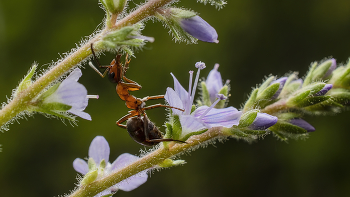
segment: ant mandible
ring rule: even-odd
[[[174,107],[161,104],[157,104],[146,107],[145,102],[149,100],[163,99],[165,95],[149,96],[145,97],[141,99],[129,94],[129,91],[133,91],[140,90],[141,86],[136,82],[129,79],[124,76],[129,67],[130,60],[128,58],[128,54],[126,54],[126,58],[124,66],[120,63],[121,55],[117,54],[115,59],[113,59],[109,66],[101,66],[99,62],[93,49],[93,43],[91,43],[91,50],[94,58],[99,68],[105,68],[105,70],[102,74],[90,61],[89,64],[103,79],[108,73],[108,77],[112,83],[117,83],[116,91],[119,96],[125,103],[128,108],[133,110],[128,112],[128,114],[119,119],[116,123],[118,126],[126,129],[133,140],[142,145],[149,146],[153,146],[161,142],[166,141],[173,141],[185,143],[185,142],[179,140],[169,139],[164,139],[159,129],[148,118],[145,112],[147,110],[156,108],[161,107],[177,109],[183,111],[185,110]],[[121,124],[126,121],[127,121],[126,125]]]

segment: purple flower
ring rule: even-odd
[[[270,86],[272,84],[279,83],[280,83],[280,84],[279,88],[276,92],[271,98],[272,99],[277,99],[283,88],[286,81],[287,81],[288,77],[284,77],[280,78],[272,82],[271,82]]]
[[[326,94],[333,86],[332,84],[326,84],[323,89],[320,90],[320,91],[313,95],[318,96],[322,96]]]
[[[257,116],[253,122],[249,127],[250,129],[255,130],[264,130],[272,126],[277,123],[278,119],[277,117],[264,113],[257,113]]]
[[[58,103],[62,103],[72,107],[67,111],[75,115],[87,120],[91,120],[91,116],[87,113],[82,111],[87,107],[88,103],[88,98],[98,98],[98,96],[87,95],[87,91],[85,87],[81,84],[77,82],[82,75],[81,69],[77,68],[73,70],[67,78],[61,82],[55,92],[54,92],[43,100],[43,104]],[[60,111],[62,110],[57,110]]]
[[[305,120],[298,118],[294,118],[296,119],[290,119],[289,122],[290,123],[294,125],[298,126],[304,129],[308,132],[312,132],[315,131],[315,128],[307,122]]]
[[[216,96],[219,92],[223,86],[221,75],[218,71],[219,64],[215,64],[214,67],[209,73],[205,83],[206,83],[206,86],[209,93],[211,103],[215,102]]]
[[[192,79],[193,71],[190,71],[190,77],[189,88],[188,92],[184,89],[173,74],[172,74],[174,81],[174,90],[171,88],[167,88],[165,98],[169,105],[177,108],[184,109],[184,112],[174,109],[173,110],[174,115],[179,115],[180,122],[182,127],[182,131],[180,139],[185,136],[191,133],[204,130],[213,127],[217,127],[221,126],[230,128],[234,125],[238,125],[240,117],[242,112],[232,107],[225,108],[221,109],[214,109],[213,107],[221,100],[227,99],[224,95],[217,95],[217,99],[210,107],[206,106],[201,106],[191,113],[191,109],[192,107],[197,84],[198,82],[200,70],[205,68],[205,64],[201,62],[197,62],[196,66],[198,70],[195,81],[192,88]]]
[[[98,136],[93,139],[90,145],[89,150],[89,158],[93,159],[98,168],[103,159],[107,164],[104,170],[99,170],[98,178],[101,178],[113,172],[114,171],[118,170],[139,159],[137,156],[132,155],[128,153],[121,154],[112,164],[109,161],[110,148],[108,143],[103,136]],[[127,179],[120,182],[95,196],[101,196],[114,193],[119,189],[125,191],[130,191],[138,187],[147,181],[148,176],[147,174],[147,170],[146,170],[132,176]],[[76,158],[73,163],[73,168],[78,172],[85,175],[89,172],[88,164],[84,159]]]
[[[215,29],[204,20],[200,17],[198,15],[188,18],[182,18],[179,23],[182,29],[189,34],[199,40],[206,42],[218,43],[218,35]]]

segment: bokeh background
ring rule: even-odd
[[[292,1],[270,0],[230,0],[225,8],[219,11],[212,6],[199,4],[194,0],[186,0],[177,5],[193,8],[218,31],[220,44],[213,44],[200,42],[196,45],[174,43],[167,30],[163,29],[162,24],[148,21],[143,34],[155,38],[155,42],[148,45],[133,58],[127,76],[136,81],[144,87],[134,95],[140,97],[165,93],[166,87],[174,85],[169,73],[173,72],[183,84],[187,84],[189,70],[193,70],[195,62],[204,61],[208,68],[202,72],[202,77],[206,76],[215,63],[219,63],[223,79],[230,79],[232,91],[229,104],[238,108],[245,101],[253,86],[262,82],[263,78],[271,73],[280,76],[291,71],[300,71],[300,76],[304,76],[311,62],[333,57],[340,63],[345,63],[350,56],[350,2],[346,0],[298,0]],[[231,140],[213,145],[182,156],[187,161],[186,165],[153,173],[145,184],[131,192],[118,192],[115,196],[125,197],[130,196],[184,196],[301,196],[350,196],[349,139],[349,111],[333,116],[309,117],[305,118],[317,129],[307,140],[282,142],[270,135],[259,141],[249,144],[243,141]],[[0,196],[58,196],[67,193],[75,187],[77,173],[72,168],[72,161],[77,157],[86,158],[91,140],[98,135],[103,135],[108,141],[111,148],[110,160],[113,161],[119,155],[126,152],[137,155],[145,148],[135,143],[128,135],[126,131],[116,126],[114,122],[129,111],[115,93],[115,85],[100,77],[87,66],[80,81],[87,87],[89,94],[100,94],[100,100],[90,100],[86,112],[91,114],[93,121],[87,121],[79,118],[78,126],[72,126],[70,122],[46,118],[39,114],[19,121],[10,126],[10,131],[1,133],[0,142],[2,150],[0,154]],[[104,12],[97,4],[98,0],[64,0],[56,1],[34,0],[22,0],[12,1],[0,0],[0,102],[5,102],[33,62],[39,62],[39,69],[45,69],[51,62],[59,59],[63,53],[67,52],[86,36],[92,33],[104,18]],[[149,116],[159,127],[164,121],[164,109],[148,111]],[[99,60],[108,65],[114,55],[107,53]],[[141,0],[132,0],[129,7],[134,7]]]

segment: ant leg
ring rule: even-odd
[[[126,129],[128,127],[125,125],[121,124],[121,123],[126,121],[130,118],[137,115],[137,111],[133,110],[135,111],[128,112],[130,113],[126,115],[119,119],[116,123],[118,126]]]
[[[89,61],[89,66],[103,78],[105,77],[109,69],[109,66],[101,66],[95,53],[93,49],[93,44],[92,42],[90,46],[93,56],[93,57],[96,63],[99,67],[100,68],[106,68],[103,74],[93,65],[91,61]]]
[[[129,83],[121,82],[117,85],[122,85],[123,87],[124,88],[128,90],[129,91],[136,91],[141,89],[142,87],[141,85],[137,84],[137,83],[130,80],[128,82],[130,81],[134,83]]]
[[[154,96],[148,96],[143,99],[148,99],[145,101],[149,100],[153,100],[162,99],[164,98],[164,95],[158,95]]]
[[[179,110],[184,112],[184,109],[182,109],[175,107],[170,106],[161,104],[154,104],[156,105],[147,106],[149,107],[144,107],[143,110],[147,110],[156,108],[161,107],[170,108]]]

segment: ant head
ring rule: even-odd
[[[129,118],[127,121],[127,130],[132,139],[138,143],[147,146],[152,146],[157,144],[160,142],[151,142],[145,139],[147,134],[149,138],[149,140],[158,139],[162,139],[162,135],[158,128],[149,119],[144,117],[140,117],[136,116],[136,117]],[[143,122],[146,121],[148,122]]]

